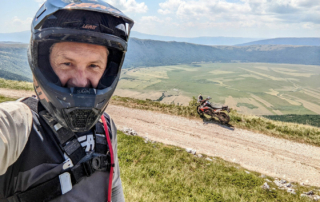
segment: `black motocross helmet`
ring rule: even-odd
[[[47,111],[54,116],[61,125],[70,129],[74,132],[82,132],[87,131],[94,126],[104,112],[115,89],[119,80],[121,69],[127,48],[130,31],[133,26],[134,22],[120,11],[102,0],[47,0],[38,11],[32,22],[32,35],[28,52],[29,64],[33,73],[34,87],[37,95],[40,101]],[[49,59],[50,51],[50,47],[54,44],[61,42],[76,42],[94,44],[105,46],[109,51],[108,61],[106,69],[99,83],[97,88],[79,88],[75,87],[69,88],[61,86],[60,80],[52,69]]]

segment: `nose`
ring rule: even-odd
[[[68,82],[67,86],[70,87],[90,87],[91,85],[90,81],[87,76],[85,70],[77,69],[71,77]]]

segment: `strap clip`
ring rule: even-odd
[[[72,190],[72,185],[70,173],[66,172],[64,173],[59,175],[60,184],[61,188],[61,193],[62,195]]]
[[[100,156],[94,157],[91,164],[93,169],[97,170],[98,171],[108,171],[106,170],[110,169],[110,156],[108,155],[102,155]]]

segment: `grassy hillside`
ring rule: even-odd
[[[0,88],[5,88],[17,90],[23,90],[34,91],[33,87],[33,83],[24,81],[22,81],[8,80],[0,78]]]
[[[10,44],[0,43],[0,77],[3,78],[14,80],[32,81],[32,76],[30,68],[27,61],[27,45],[25,44]]]
[[[0,77],[3,78],[11,80],[24,81],[31,81],[33,80],[29,77],[27,77],[14,73],[0,69]]]
[[[212,96],[212,102],[227,104],[241,113],[259,115],[306,114],[320,114],[320,66],[293,65],[285,64],[245,63],[195,63],[191,65],[162,66],[149,68],[137,68],[125,71],[123,73],[116,92],[120,96],[124,96],[133,97],[141,99],[146,98],[154,100],[161,100],[168,103],[172,102],[188,104],[190,98],[201,93],[205,96]],[[122,88],[123,94],[118,90]]]
[[[174,202],[197,201],[205,202],[209,201],[220,202],[233,202],[282,201],[298,202],[299,201],[311,201],[300,196],[301,193],[309,191],[312,187],[302,187],[295,183],[294,184],[297,194],[293,195],[284,190],[280,190],[272,183],[268,183],[271,187],[271,191],[262,189],[261,186],[265,181],[258,173],[252,172],[248,173],[238,165],[226,162],[218,158],[213,158],[213,161],[206,160],[206,155],[200,158],[187,153],[182,149],[178,147],[168,146],[158,143],[145,143],[141,137],[127,136],[118,130],[118,156],[121,169],[121,177],[126,201],[170,201]],[[267,177],[272,182],[273,178]]]
[[[278,115],[264,116],[269,119],[278,121],[296,123],[310,125],[318,127],[320,127],[320,115],[302,115],[291,114],[287,115]]]
[[[8,101],[12,101],[17,100],[12,98],[11,98],[0,95],[0,103]]]

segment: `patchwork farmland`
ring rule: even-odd
[[[142,99],[149,99],[169,103],[173,102],[185,105],[191,100],[192,96],[197,96],[200,92],[205,96],[213,97],[211,102],[227,104],[241,113],[258,115],[309,114],[320,114],[320,66],[283,64],[245,63],[197,63],[189,65],[182,65],[139,68],[124,70],[115,95],[132,97]]]

